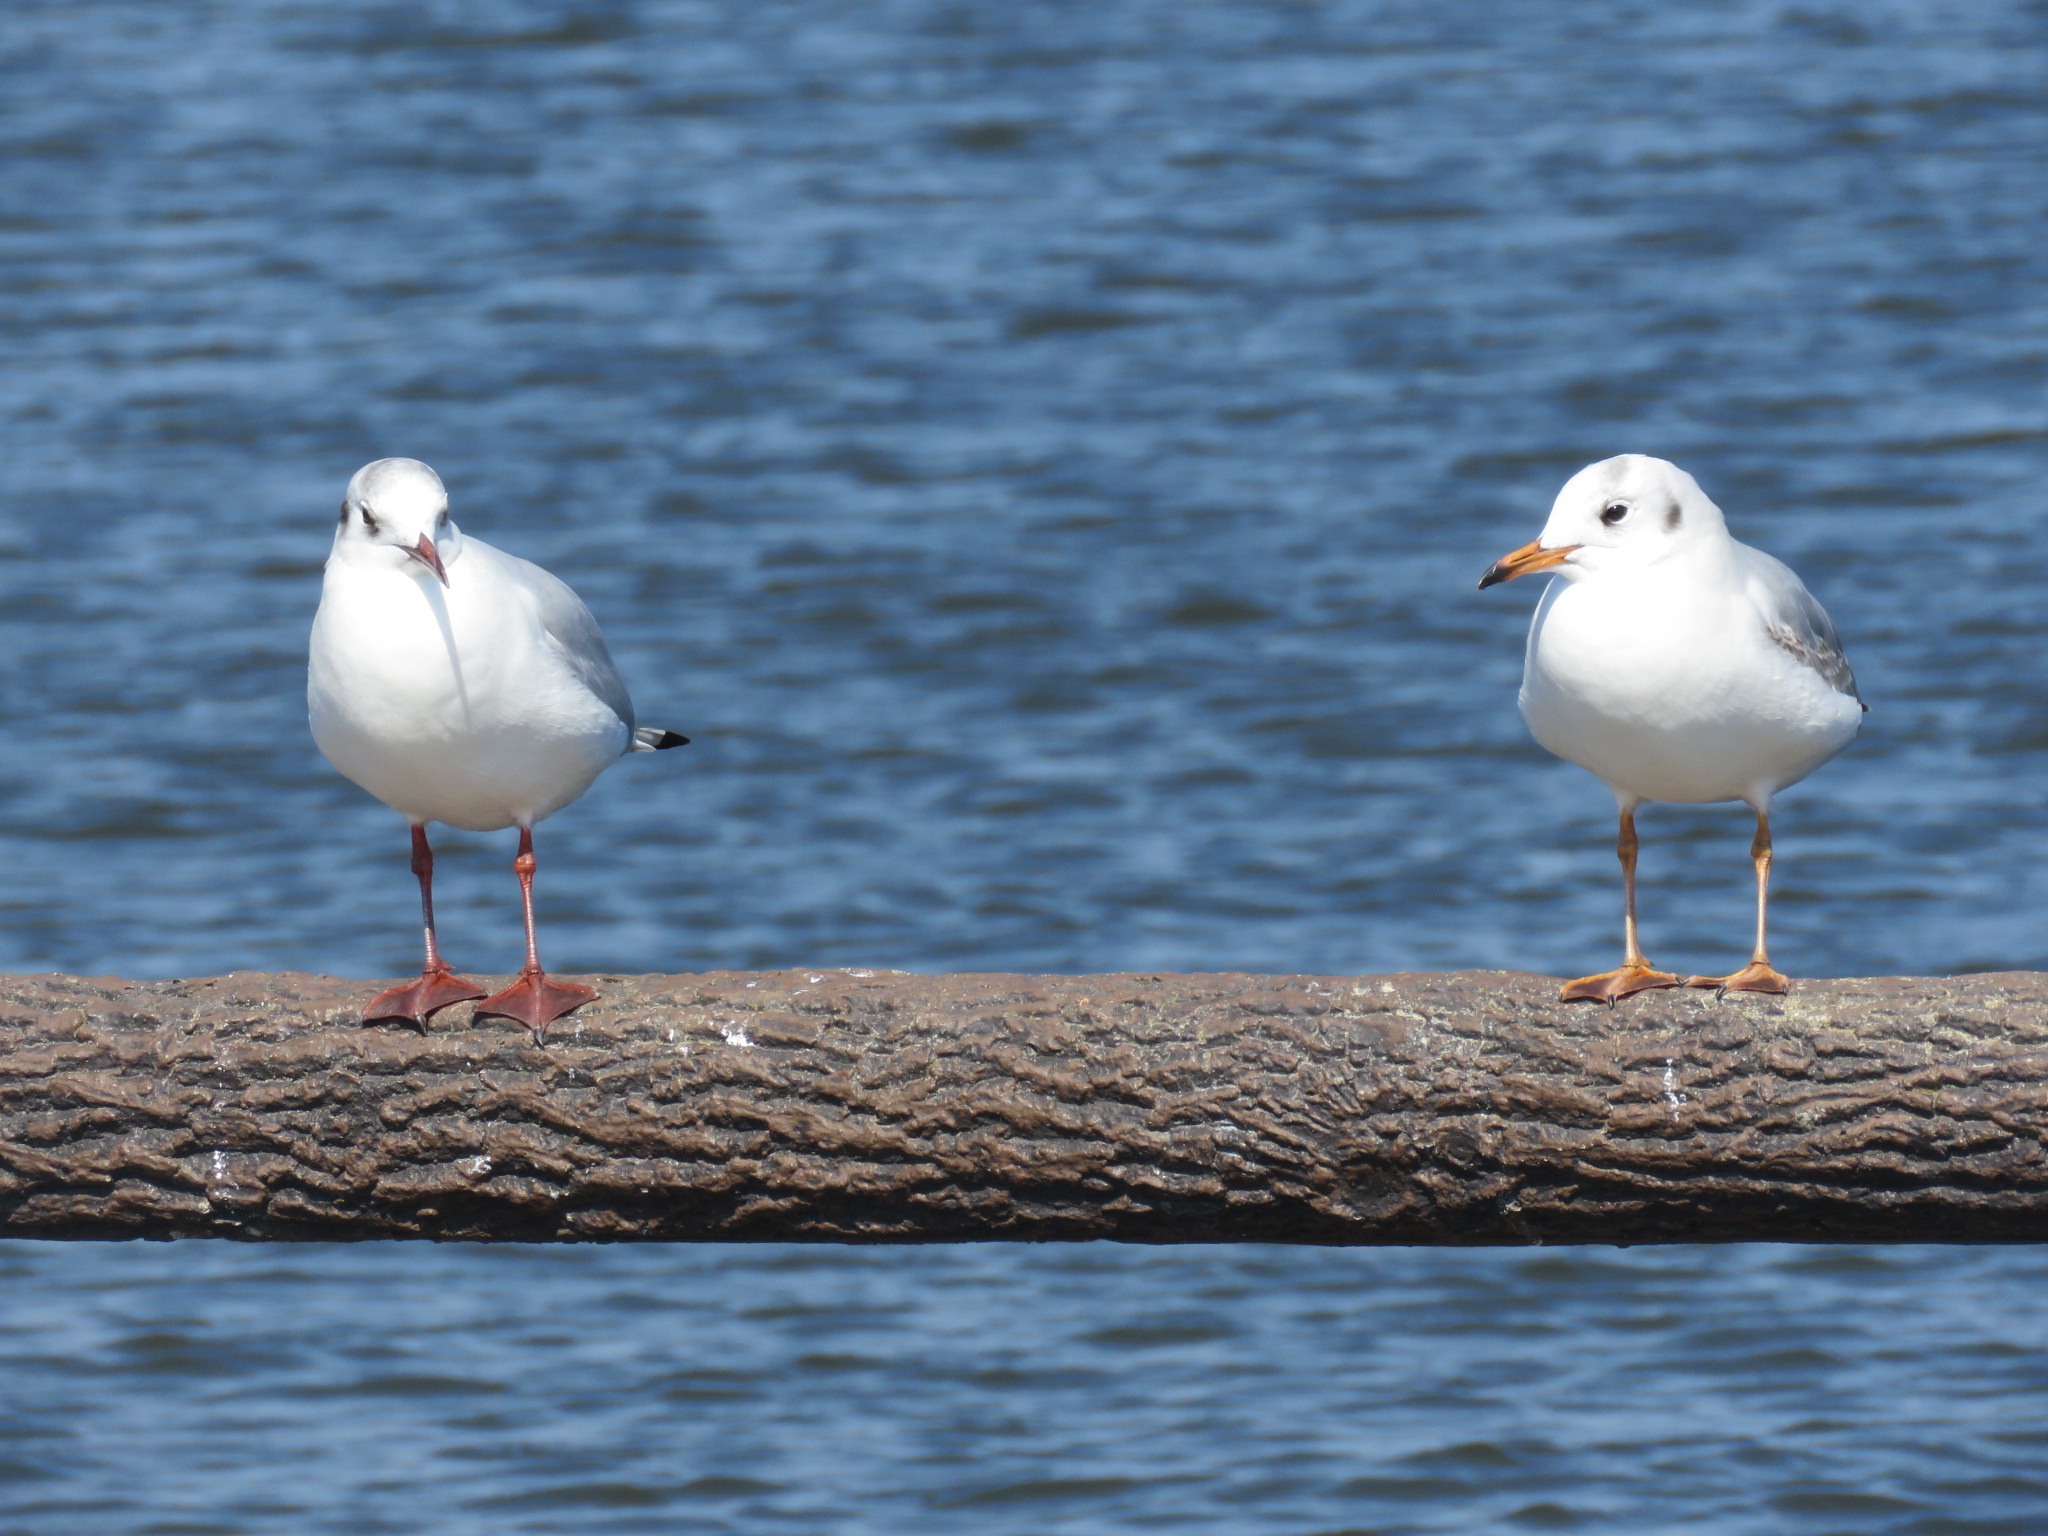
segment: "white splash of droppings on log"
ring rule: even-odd
[[[1663,1094],[1668,1107],[1674,1111],[1680,1109],[1686,1101],[1684,1096],[1678,1089],[1675,1059],[1666,1058],[1663,1077]]]
[[[861,969],[842,968],[844,974],[857,979],[866,979],[874,976],[875,972],[871,970]]]
[[[751,1048],[754,1044],[744,1027],[738,1024],[725,1024],[719,1026],[721,1037],[728,1046],[739,1048]]]
[[[223,1149],[214,1149],[210,1159],[212,1178],[216,1183],[227,1184],[229,1177],[226,1155]]]
[[[486,1155],[478,1155],[461,1165],[465,1173],[474,1178],[481,1178],[490,1173],[494,1166],[493,1159]]]

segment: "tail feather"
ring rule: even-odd
[[[634,731],[630,751],[659,751],[688,744],[691,739],[676,732],[654,727],[641,727]]]

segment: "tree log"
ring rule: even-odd
[[[0,978],[0,1235],[49,1238],[954,1241],[1087,1239],[1385,1244],[1643,1243],[1685,1241],[2036,1241],[2048,1239],[2048,975],[1798,982],[1788,999],[1665,991],[1608,1007],[1559,1004],[1554,980],[1517,973],[1335,977],[1220,975],[942,976],[835,970],[587,978],[603,995],[538,1048],[511,1023],[449,1008],[425,1032],[355,1019],[377,984],[290,973],[144,983],[59,977]]]

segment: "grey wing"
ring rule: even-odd
[[[1738,545],[1745,564],[1750,594],[1762,616],[1768,639],[1816,672],[1836,690],[1862,702],[1836,630],[1827,613],[1790,568],[1762,551]]]
[[[580,681],[615,713],[631,733],[635,723],[633,705],[594,616],[573,589],[541,567],[522,561],[523,571],[547,636]]]

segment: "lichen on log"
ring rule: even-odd
[[[1788,999],[1667,991],[1607,1007],[1559,1004],[1553,979],[1503,972],[1348,977],[1197,975],[1007,976],[811,970],[587,978],[603,994],[537,1049],[518,1026],[453,1007],[423,1033],[355,1018],[376,984],[295,973],[152,982],[42,976],[0,978],[0,1236],[54,1238],[959,1241],[964,1240],[1496,1244],[1716,1241],[2036,1241],[2048,1238],[2048,975],[1800,982]]]

